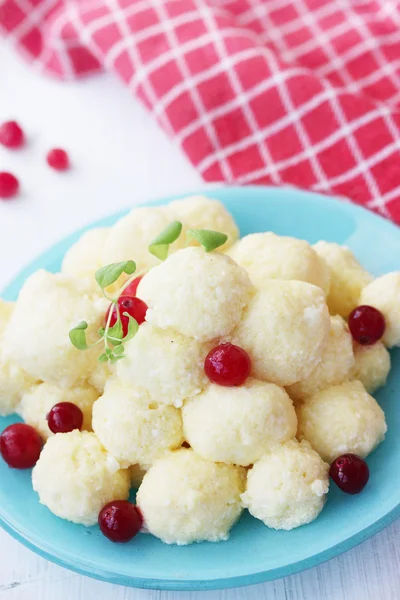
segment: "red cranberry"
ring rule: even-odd
[[[367,463],[360,457],[354,454],[348,453],[349,454],[344,454],[335,459],[331,465],[329,473],[331,478],[342,491],[349,494],[356,494],[361,492],[366,485],[369,479],[369,469]]]
[[[8,199],[14,197],[18,192],[19,186],[19,182],[17,178],[12,174],[8,172],[0,172],[0,198],[4,199]]]
[[[124,337],[128,334],[129,318],[123,313],[127,313],[137,321],[138,325],[142,324],[145,320],[147,310],[147,306],[143,301],[136,297],[132,296],[121,296],[118,301],[119,309],[123,332]],[[110,322],[111,327],[116,324],[118,316],[116,307],[113,303],[106,314],[106,322],[107,322],[109,311],[112,307],[112,314]]]
[[[83,414],[80,408],[71,402],[60,402],[52,407],[52,408],[47,415],[47,420],[49,428],[53,433],[65,433],[70,432],[76,429],[81,430],[83,423]]]
[[[9,467],[20,469],[32,468],[36,463],[39,458],[42,446],[42,439],[34,428],[29,425],[22,423],[16,423],[7,427],[2,433],[0,437],[0,454]]]
[[[251,366],[251,361],[247,352],[241,348],[230,343],[222,343],[211,350],[206,357],[204,367],[205,372],[210,381],[222,386],[238,386],[242,385],[250,374]]]
[[[349,329],[355,341],[363,345],[370,345],[376,343],[383,336],[385,329],[385,319],[380,311],[373,307],[364,305],[356,308],[350,313],[348,320]]]
[[[56,148],[49,151],[47,155],[47,161],[48,165],[54,169],[59,171],[63,171],[68,169],[70,165],[69,157],[66,151],[62,149]]]
[[[21,147],[24,143],[24,135],[23,131],[19,125],[16,121],[9,121],[3,123],[0,127],[0,144],[8,148],[16,148]]]
[[[138,286],[143,277],[144,276],[139,276],[134,279],[125,289],[122,294],[122,296],[136,296]]]
[[[142,515],[137,507],[133,504],[126,500],[117,500],[109,503],[103,507],[99,514],[98,521],[100,529],[104,536],[114,542],[128,542],[140,531],[143,521]]]

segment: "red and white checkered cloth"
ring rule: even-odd
[[[346,196],[400,223],[400,1],[391,0],[0,0],[0,28],[40,71],[68,79],[105,69],[115,71],[153,114],[164,129],[183,150],[205,180],[244,184],[255,183],[290,184],[323,192]]]

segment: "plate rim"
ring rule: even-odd
[[[400,517],[400,501],[394,508],[370,525],[332,546],[320,552],[289,564],[264,571],[225,578],[206,580],[140,578],[136,576],[116,575],[102,569],[97,570],[90,566],[81,565],[53,551],[47,551],[43,544],[32,539],[5,518],[0,506],[0,526],[15,539],[40,556],[60,566],[80,574],[111,583],[137,588],[172,591],[201,591],[223,589],[252,585],[285,577],[316,566],[341,554],[348,551],[379,532]],[[212,186],[195,192],[187,192],[152,200],[148,202],[135,204],[134,207],[162,205],[172,200],[200,194],[210,196],[223,190],[235,192],[274,191],[277,195],[290,191],[311,202],[322,202],[335,208],[340,201],[350,213],[358,214],[378,222],[392,232],[400,233],[398,226],[361,206],[348,202],[341,198],[335,198],[296,188],[267,186]],[[0,294],[7,295],[19,279],[27,277],[32,271],[37,269],[37,263],[44,260],[48,253],[56,251],[78,234],[103,223],[106,218],[119,217],[127,213],[132,207],[103,216],[76,229],[40,253],[28,264],[17,272],[6,284]]]
[[[0,516],[0,526],[15,539],[33,552],[57,565],[82,575],[106,582],[135,588],[170,591],[207,591],[248,586],[270,581],[293,575],[319,565],[352,549],[384,529],[400,517],[400,503],[380,519],[364,529],[329,548],[323,551],[293,563],[265,571],[226,578],[207,580],[191,580],[169,579],[141,578],[133,576],[111,575],[109,572],[82,566],[70,560],[66,560],[55,554],[50,553],[11,526]]]

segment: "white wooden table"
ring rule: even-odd
[[[178,150],[170,143],[152,120],[122,86],[109,75],[74,84],[62,84],[42,78],[31,71],[0,40],[0,122],[9,118],[18,118],[30,138],[27,149],[11,153],[0,149],[0,170],[12,170],[21,179],[22,193],[18,201],[0,204],[0,288],[28,261],[62,236],[87,222],[149,198],[198,189],[202,185],[199,177]],[[217,592],[189,593],[160,592],[130,589],[100,582],[69,572],[38,557],[15,541],[6,532],[0,531],[0,600],[96,600],[100,597],[109,600],[262,600],[400,600],[400,520],[381,533],[344,555],[316,568],[282,580],[252,587]],[[54,173],[45,165],[45,151],[52,146],[62,146],[70,152],[74,167],[69,174]]]

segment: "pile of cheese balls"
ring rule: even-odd
[[[15,304],[0,302],[0,414],[17,413],[45,442],[32,473],[32,482],[41,502],[57,516],[85,526],[95,525],[104,506],[110,506],[106,518],[113,519],[133,488],[138,488],[136,503],[138,525],[167,543],[188,544],[193,542],[225,540],[244,508],[270,528],[289,530],[315,520],[323,508],[329,486],[329,465],[343,455],[364,458],[384,439],[386,428],[384,413],[371,394],[385,384],[390,368],[389,348],[400,344],[400,273],[391,273],[375,279],[365,271],[348,248],[322,241],[312,246],[304,241],[267,232],[248,235],[242,238],[232,217],[220,202],[203,197],[193,197],[161,207],[136,208],[110,228],[94,229],[84,234],[65,256],[60,274],[39,271],[27,279]],[[84,318],[88,323],[88,340],[95,339],[109,306],[93,276],[102,265],[133,259],[146,274],[136,282],[136,295],[147,307],[146,319],[126,346],[126,356],[114,364],[98,362],[98,345],[80,352],[69,341],[69,331]],[[173,245],[164,263],[148,252],[148,244],[174,219],[183,222],[183,233]],[[189,228],[210,229],[228,234],[228,241],[216,251],[208,253],[193,241],[188,247],[184,233]],[[60,430],[65,404],[78,406],[77,422],[68,412],[70,426]],[[28,466],[22,461],[10,461],[10,466]],[[7,439],[0,448],[7,460]],[[122,510],[122,522],[130,519]]]

